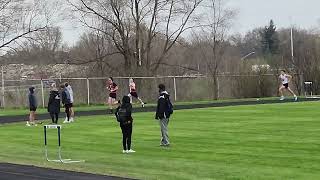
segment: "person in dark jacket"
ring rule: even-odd
[[[159,95],[156,112],[155,119],[159,120],[159,122],[161,130],[161,135],[160,146],[168,146],[170,145],[168,133],[168,127],[169,119],[171,114],[167,111],[167,101],[171,100],[169,99],[170,95],[168,93],[165,89],[165,85],[161,84],[158,86],[159,90]]]
[[[56,87],[55,83],[51,85],[51,89],[52,88],[50,92],[48,106],[48,111],[50,114],[52,121],[52,123],[57,124],[58,124],[58,120],[60,111],[60,94],[57,88]]]
[[[71,112],[70,110],[71,106],[71,102],[70,95],[64,84],[60,85],[61,90],[61,94],[62,104],[64,105],[65,109],[65,111],[67,118],[63,123],[70,123],[70,116]]]
[[[132,106],[130,102],[130,97],[128,96],[124,96],[122,100],[122,102],[116,110],[116,112],[115,114],[117,119],[120,124],[121,130],[122,130],[123,140],[122,139],[123,145],[123,153],[134,153],[135,151],[131,149],[132,128],[133,124],[132,111]]]
[[[29,107],[30,111],[29,120],[26,125],[29,126],[34,125],[36,126],[35,118],[35,114],[37,109],[37,100],[35,94],[35,89],[34,87],[30,87],[29,89],[29,93],[28,97],[29,101]]]

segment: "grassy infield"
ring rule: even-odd
[[[170,148],[159,148],[159,126],[153,118],[153,113],[134,113],[135,125],[134,123],[133,143],[136,154],[121,154],[121,135],[120,130],[114,118],[109,116],[96,116],[79,118],[76,123],[62,126],[63,152],[66,158],[85,159],[86,163],[70,164],[49,163],[44,160],[43,149],[43,127],[25,127],[23,123],[0,125],[0,141],[1,147],[0,162],[9,162],[95,173],[145,179],[292,179],[320,179],[320,123],[319,119],[320,113],[317,101],[307,103],[297,103],[270,105],[246,106],[228,107],[175,111],[169,127],[172,144]],[[56,131],[52,130],[49,135],[50,148],[54,148]]]

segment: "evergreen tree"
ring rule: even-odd
[[[262,30],[260,34],[261,34],[262,52],[266,55],[273,55],[278,54],[279,50],[279,41],[278,34],[276,30],[276,26],[274,24],[273,20],[270,20],[269,26],[267,26],[263,29]]]

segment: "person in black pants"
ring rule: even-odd
[[[70,116],[71,112],[70,109],[72,104],[71,102],[70,95],[67,89],[66,89],[64,84],[63,83],[60,87],[61,89],[61,94],[62,104],[63,104],[65,108],[65,112],[67,117],[67,120],[62,123],[70,123]]]
[[[26,126],[30,126],[32,125],[37,126],[35,119],[35,116],[37,108],[37,99],[35,95],[35,89],[34,87],[30,87],[29,90],[29,96],[28,94],[29,104],[30,109],[29,122],[28,120]]]
[[[60,94],[55,84],[52,84],[52,91],[51,89],[49,98],[48,107],[48,111],[50,114],[52,121],[52,123],[57,124],[58,124],[58,119],[60,111]]]
[[[120,105],[116,110],[116,112],[115,114],[117,118],[117,120],[120,124],[121,130],[122,130],[123,140],[123,153],[134,153],[135,151],[131,149],[132,128],[133,124],[132,111],[132,106],[130,102],[130,97],[128,96],[124,96]]]

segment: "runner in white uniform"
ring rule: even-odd
[[[144,103],[145,104],[138,95],[137,92],[135,83],[133,79],[131,77],[129,80],[129,89],[130,93],[128,95],[130,98],[131,104],[132,102],[132,97],[133,97],[137,98],[140,102],[142,107],[144,107]]]
[[[285,70],[282,70],[280,75],[279,78],[282,82],[281,87],[280,85],[279,91],[281,96],[280,100],[284,100],[285,98],[283,94],[284,89],[285,90],[287,90],[294,96],[294,100],[297,101],[297,97],[294,92],[290,89],[289,84],[289,83],[292,78],[292,76],[285,73]]]
[[[70,84],[66,82],[65,85],[65,86],[68,91],[70,95],[70,100],[71,104],[70,111],[70,120],[69,120],[70,122],[74,122],[74,113],[75,115],[73,106],[74,100],[73,91],[71,86]],[[66,119],[68,119],[66,116],[65,121],[66,123],[68,120]]]

